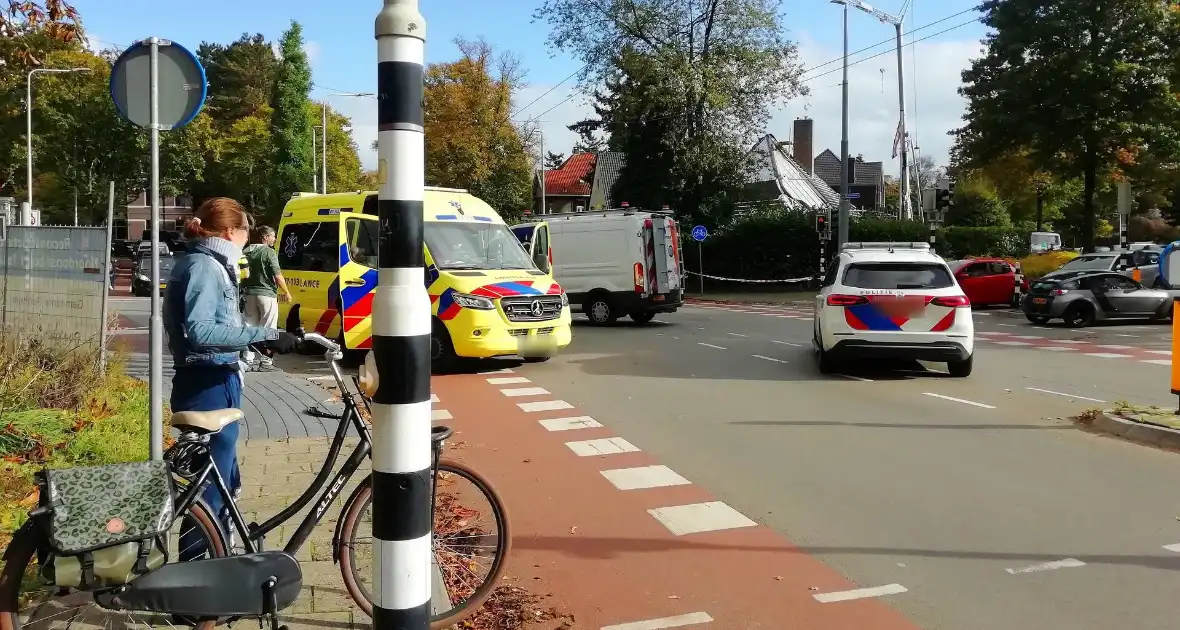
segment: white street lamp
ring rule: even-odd
[[[26,112],[27,154],[27,209],[22,209],[21,224],[26,226],[31,222],[33,199],[33,154],[32,131],[32,78],[39,73],[52,74],[82,72],[89,72],[90,68],[80,67],[74,68],[37,68],[30,71],[27,76]]]
[[[322,150],[322,171],[321,180],[323,193],[327,194],[328,182],[327,162],[328,124],[328,119],[327,114],[328,110],[327,97],[336,97],[368,98],[377,96],[373,93],[363,92],[340,92],[327,95],[321,104],[322,110],[322,140],[321,144]],[[352,129],[346,126],[344,130],[349,133]]]

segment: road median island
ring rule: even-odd
[[[1107,410],[1093,409],[1087,411],[1075,418],[1078,423],[1094,431],[1118,437],[1142,444],[1180,451],[1180,415],[1176,415],[1174,411],[1155,406],[1137,405],[1126,403],[1118,403],[1115,407]]]

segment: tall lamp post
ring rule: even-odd
[[[320,127],[322,129],[321,142],[322,161],[321,162],[322,171],[320,181],[323,193],[326,194],[328,189],[327,155],[328,135],[328,107],[327,98],[332,97],[375,98],[377,94],[369,92],[341,92],[328,95],[321,103],[322,113],[322,123]],[[351,132],[351,127],[345,126],[344,131]],[[314,170],[314,159],[313,161],[313,172]]]
[[[318,155],[316,149],[316,130],[323,127],[316,125],[312,127],[312,170],[313,180],[312,193],[319,192],[318,177],[317,170],[315,167]]]
[[[27,213],[22,209],[21,224],[27,225],[31,222],[34,184],[33,179],[32,118],[32,81],[34,76],[38,74],[55,74],[81,72],[89,72],[90,68],[80,67],[73,68],[37,68],[30,71],[27,76],[26,117],[27,163]]]
[[[848,69],[848,2],[844,0],[830,0],[834,3],[843,5],[843,40],[842,85],[842,117],[840,200],[834,256],[840,252],[843,244],[847,242],[849,234],[849,175],[848,161],[849,129],[849,102]]]
[[[1044,193],[1046,189],[1046,184],[1042,181],[1037,181],[1035,185],[1036,187],[1036,231],[1039,232],[1043,231],[1043,207]]]

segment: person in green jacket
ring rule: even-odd
[[[253,244],[247,246],[243,251],[244,256],[248,263],[248,277],[241,281],[241,290],[244,297],[244,312],[247,324],[269,328],[278,328],[278,301],[290,302],[291,294],[282,275],[277,254],[274,248],[276,237],[275,230],[268,226],[259,226],[255,231]],[[259,357],[256,365],[254,352],[248,350],[245,358],[252,370],[269,371],[274,369],[272,357],[264,354]]]

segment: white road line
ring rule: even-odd
[[[539,401],[519,403],[517,404],[520,409],[525,412],[533,412],[550,411],[575,408],[574,406],[562,400],[552,400],[550,401]]]
[[[702,342],[698,342],[698,345],[715,349],[722,350],[726,350],[728,348],[717,345]]]
[[[1127,358],[1132,355],[1113,353],[1085,353],[1084,356],[1087,356],[1099,358]]]
[[[979,407],[989,409],[995,409],[994,406],[968,400],[948,396],[935,393],[925,392],[923,395],[929,396],[945,400]]]
[[[742,338],[748,337],[748,335],[730,332],[725,333],[728,335],[739,337],[744,337]]]
[[[995,342],[997,345],[1012,346],[1032,346],[1033,344],[1027,342],[1017,341],[997,341]]]
[[[667,324],[669,323],[663,320],[652,319],[652,323],[663,324]]]
[[[491,370],[481,373],[486,374],[510,374],[514,373],[514,370],[510,368],[503,368],[495,370]]]
[[[998,335],[1007,333],[1003,333],[988,331],[976,331],[974,335],[981,336]]]
[[[1150,364],[1170,366],[1172,363],[1170,359],[1154,359],[1152,360],[1142,360],[1141,362]]]
[[[1085,563],[1079,560],[1071,558],[1067,558],[1062,560],[1048,562],[1044,563],[1016,569],[1010,568],[1004,570],[1010,574],[1021,574],[1052,570],[1067,568],[1073,568],[1085,566]]]
[[[1054,343],[1062,344],[1081,345],[1087,344],[1090,342],[1079,340],[1053,340]]]
[[[527,387],[525,388],[510,388],[498,390],[503,394],[508,397],[538,396],[551,394],[548,390],[540,387]]]
[[[757,358],[768,361],[780,363],[784,364],[788,361],[771,357],[763,356],[764,355],[753,354],[752,357]]]
[[[432,393],[431,396],[430,402],[435,403],[441,402],[440,401],[437,395]]]
[[[845,374],[840,374],[838,375],[851,380],[866,382],[873,382],[873,380],[868,378],[857,376]]]
[[[589,416],[579,416],[540,420],[539,423],[549,431],[562,431],[586,428],[596,428],[604,426]]]
[[[790,346],[795,347],[801,347],[804,345],[802,344],[789,342],[776,340],[772,340],[772,344],[773,343]]]
[[[756,526],[758,524],[723,502],[709,502],[652,509],[646,510],[673,534],[678,536],[688,534]]]
[[[523,377],[493,377],[486,379],[486,382],[493,385],[501,385],[514,384],[527,383],[531,382],[530,379]]]
[[[1045,346],[1043,347],[1038,347],[1037,349],[1045,351],[1056,352],[1069,352],[1076,351],[1076,348],[1065,346]]]
[[[437,421],[454,419],[453,418],[452,414],[448,411],[444,409],[433,409],[431,413],[432,413],[432,421]]]
[[[1114,336],[1117,336],[1131,338],[1138,338],[1141,336],[1137,335],[1115,333],[1114,332]]]
[[[601,474],[619,490],[629,490],[686,485],[690,485],[689,481],[666,466],[659,465],[618,469],[600,471]]]
[[[1026,387],[1027,390],[1048,394],[1100,403],[1105,403],[1108,401],[1078,395],[1031,387]]]
[[[703,611],[676,616],[614,625],[602,627],[601,630],[659,630],[693,625],[708,624],[715,620]]]
[[[577,455],[582,457],[606,455],[630,452],[637,452],[641,450],[621,437],[608,438],[592,440],[567,442],[566,446]]]
[[[1133,349],[1133,346],[1124,345],[1108,344],[1100,344],[1095,347],[1106,349],[1115,350],[1126,350]]]
[[[998,323],[997,325],[999,326],[1010,327],[1017,327],[1017,325],[1013,324]]]
[[[1173,544],[1165,545],[1164,544],[1163,549],[1174,552],[1180,553],[1180,543],[1177,544]]]
[[[897,583],[880,586],[817,594],[812,596],[821,603],[830,603],[896,594],[907,592],[908,589],[901,585]]]
[[[1040,340],[1045,338],[1041,336],[1022,335],[1018,336],[1015,335],[1011,337],[1012,339],[1035,340]]]
[[[1167,356],[1171,356],[1172,352],[1169,350],[1149,350],[1146,352],[1153,354],[1157,354]]]

